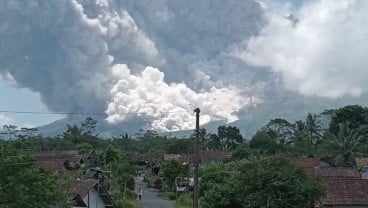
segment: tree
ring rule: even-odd
[[[175,181],[176,177],[182,176],[186,176],[188,173],[189,167],[188,165],[184,165],[176,161],[170,161],[162,165],[162,171],[164,176],[164,180],[169,190],[175,190],[174,184],[175,186]]]
[[[206,134],[205,128],[200,132],[202,140],[202,145],[210,149],[218,149],[226,151],[234,150],[235,149],[237,145],[241,144],[243,142],[243,138],[238,128],[234,126],[219,126],[217,130],[217,134]]]
[[[276,137],[275,138],[277,143],[284,144],[285,144],[290,141],[293,136],[295,131],[294,127],[291,123],[284,119],[276,118],[278,119],[271,119],[268,124],[265,127],[261,128],[267,131],[271,131],[274,132]]]
[[[93,146],[91,144],[87,143],[79,143],[81,144],[77,144],[76,150],[77,149],[79,154],[86,155],[90,153],[93,149]]]
[[[248,146],[252,149],[258,150],[260,154],[274,154],[280,151],[282,147],[281,145],[277,143],[278,137],[276,133],[272,130],[262,129],[256,133],[250,141]]]
[[[323,135],[323,129],[322,131],[318,118],[319,117],[315,114],[310,114],[310,112],[307,116],[305,124],[303,131],[305,132],[305,135],[309,140],[311,144],[318,145]]]
[[[349,128],[347,123],[340,123],[338,129],[337,134],[332,133],[328,133],[323,140],[322,150],[329,156],[334,159],[335,165],[340,166],[351,167],[355,166],[355,157],[358,151],[360,145],[362,144],[361,141],[363,138],[359,129],[353,129]]]
[[[175,138],[170,140],[170,144],[168,146],[167,153],[172,154],[186,154],[193,153],[193,150],[194,142],[192,138],[186,139],[177,139]]]
[[[331,121],[329,129],[330,132],[336,135],[338,133],[339,129],[339,124],[342,123],[346,123],[348,128],[352,129],[356,129],[361,127],[364,125],[368,125],[368,109],[358,105],[351,105],[335,110],[327,110],[323,113],[331,116]]]
[[[120,152],[116,149],[110,144],[106,149],[105,151],[104,160],[105,165],[108,164],[118,162],[120,158]]]
[[[71,125],[67,124],[67,129],[63,134],[64,139],[68,140],[73,143],[76,148],[77,143],[78,144],[84,142],[90,143],[91,145],[95,147],[96,146],[97,134],[94,133],[97,121],[91,118],[92,117],[88,117],[84,120],[86,121],[81,122],[80,126],[76,125]]]
[[[52,174],[45,172],[33,167],[35,161],[29,156],[25,155],[17,150],[7,146],[0,146],[0,207],[7,207],[11,208],[24,207],[68,207],[68,194],[61,190],[60,177],[56,174]]]
[[[220,208],[224,207],[235,208],[242,208],[241,197],[241,191],[237,190],[236,180],[234,173],[236,173],[221,163],[213,163],[206,166],[201,169],[201,182],[200,195],[202,196],[201,205],[205,208]]]
[[[314,208],[315,202],[318,199],[322,196],[324,192],[323,188],[317,180],[306,174],[304,170],[290,165],[287,160],[279,157],[273,157],[259,160],[255,162],[245,163],[240,169],[241,171],[238,177],[239,181],[239,187],[243,187],[243,203],[244,207],[287,208]]]
[[[251,156],[252,152],[249,146],[249,144],[245,143],[238,145],[235,149],[233,153],[232,158],[236,160],[248,159]]]
[[[237,169],[229,170],[224,169],[220,164],[218,167],[206,169],[201,177],[203,193],[202,204],[203,208],[218,208],[222,207],[241,208],[314,208],[315,202],[324,194],[324,189],[317,179],[313,178],[305,173],[303,169],[290,165],[287,160],[279,157],[272,157],[250,162],[238,162],[239,166]]]

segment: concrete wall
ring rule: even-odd
[[[86,195],[83,199],[83,200],[87,206],[89,205],[89,208],[105,208],[105,206],[106,206],[101,197],[100,197],[95,189],[93,189],[88,192],[90,193]],[[89,202],[88,204],[88,200]]]

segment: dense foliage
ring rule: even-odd
[[[205,129],[200,130],[200,150],[233,152],[233,157],[222,163],[214,163],[201,166],[201,207],[244,207],[248,208],[261,207],[312,207],[314,203],[323,193],[323,188],[318,181],[306,175],[303,170],[291,166],[285,158],[304,156],[311,156],[324,158],[336,166],[355,167],[355,157],[368,156],[368,108],[354,105],[337,109],[327,110],[320,114],[308,114],[304,120],[291,122],[281,118],[272,119],[249,140],[243,138],[238,128],[233,126],[219,126],[216,133],[207,133]],[[90,162],[89,167],[75,167],[81,173],[78,177],[88,177],[87,170],[92,167],[104,172],[106,176],[105,184],[119,207],[134,207],[134,177],[138,172],[146,174],[147,181],[157,188],[164,187],[166,191],[175,191],[175,180],[179,177],[192,177],[192,168],[185,163],[174,161],[164,161],[164,154],[181,154],[189,156],[193,153],[194,134],[184,139],[161,135],[152,130],[141,131],[133,135],[123,134],[117,137],[101,138],[95,131],[96,121],[89,117],[79,125],[68,125],[66,130],[62,135],[46,139],[33,128],[18,128],[12,125],[4,125],[0,141],[0,207],[22,207],[26,204],[36,207],[62,207],[70,201],[67,194],[60,190],[60,175],[44,172],[34,167],[35,160],[28,154],[33,151],[48,150],[76,150],[83,155],[88,155]],[[134,166],[132,157],[143,154],[148,163],[142,167]],[[187,204],[190,194],[180,195],[173,194],[174,198]],[[19,193],[24,197],[18,197],[15,193]]]
[[[57,174],[48,173],[33,167],[35,161],[32,157],[9,145],[0,145],[0,207],[16,208],[19,207],[66,207],[70,200],[66,192],[63,191],[61,184],[62,177]]]

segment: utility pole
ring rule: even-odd
[[[199,147],[198,147],[200,131],[199,126],[199,116],[200,110],[201,109],[197,108],[193,111],[196,113],[196,130],[195,128],[196,135],[194,149],[194,195],[193,208],[198,208],[199,194],[199,178],[198,174],[199,162],[199,156],[198,152]]]

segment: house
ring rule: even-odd
[[[358,170],[354,168],[338,167],[314,167],[316,168],[310,169],[314,172],[309,172],[310,175],[317,177],[340,178],[346,178],[361,179],[361,175],[359,171]]]
[[[213,162],[220,161],[224,161],[222,160],[228,159],[232,157],[232,153],[231,152],[219,151],[215,151],[217,150],[212,151],[206,150],[208,151],[200,151],[199,154],[200,164],[207,164]]]
[[[191,154],[164,154],[164,161],[166,162],[171,161],[175,161],[179,162],[183,164],[191,164],[193,161],[193,155]]]
[[[289,162],[294,165],[300,167],[304,168],[305,169],[319,167],[332,167],[332,166],[329,162],[322,158],[323,159],[313,157],[305,156],[306,157],[289,158]]]
[[[316,207],[321,208],[368,208],[368,180],[357,179],[329,178],[324,178],[323,182],[326,188],[326,196],[322,197],[316,204]]]
[[[78,154],[78,152],[73,150],[67,151],[58,151],[55,150],[51,151],[36,151],[32,153],[36,160],[40,161],[44,161],[54,159],[61,159],[66,160],[70,162],[76,163],[83,164],[87,163],[87,160],[82,155]]]
[[[59,172],[63,173],[74,170],[76,166],[82,166],[86,164],[87,162],[84,157],[80,155],[75,151],[41,151],[39,152],[33,152],[33,155],[37,161],[35,165],[36,167],[52,172]]]
[[[360,158],[355,158],[355,161],[357,166],[360,170],[361,171],[361,175],[362,179],[368,179],[368,158],[364,158],[362,157]]]
[[[131,162],[133,164],[139,165],[141,166],[146,165],[150,163],[150,161],[147,155],[145,154],[137,154],[133,156],[132,155]]]
[[[361,175],[359,171],[358,170],[354,168],[338,167],[334,167],[324,159],[322,159],[311,157],[301,157],[297,158],[291,158],[289,159],[290,163],[296,166],[301,167],[306,171],[306,173],[312,176],[317,177],[343,178],[350,178],[361,179]]]
[[[67,160],[61,159],[51,159],[49,160],[37,161],[35,165],[36,167],[50,172],[54,172],[65,173],[72,170],[73,169],[71,165]]]
[[[66,185],[66,189],[73,197],[73,208],[91,207],[96,208],[111,208],[116,207],[113,202],[111,197],[104,187],[100,184],[98,180],[92,179],[87,179],[85,180],[77,180],[70,183]]]
[[[326,189],[326,195],[316,202],[316,207],[321,208],[368,208],[368,180],[361,180],[361,174],[358,169],[354,168],[338,167],[334,167],[329,163],[326,160],[312,157],[301,157],[297,158],[289,158],[290,163],[296,166],[301,167],[305,170],[307,174],[321,179]]]

